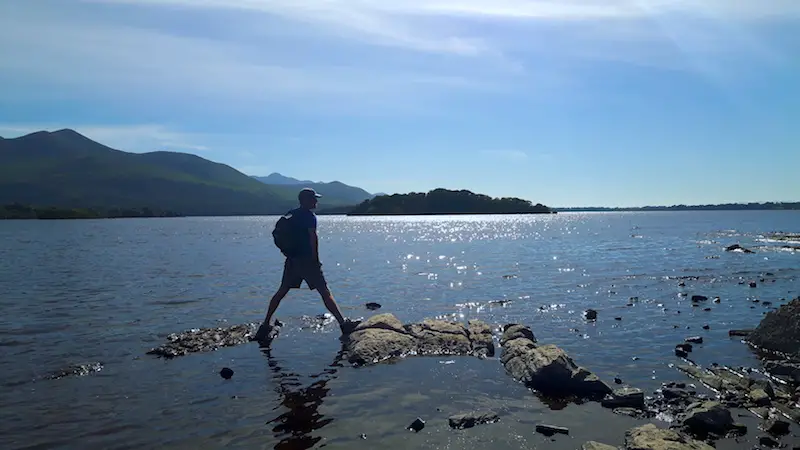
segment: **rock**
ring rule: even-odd
[[[584,318],[585,316],[586,320],[593,321],[597,319],[597,311],[592,309],[587,309],[584,313]]]
[[[622,384],[622,382],[623,382],[621,378],[617,377],[614,378],[614,383],[617,384]]]
[[[222,378],[227,379],[231,379],[234,373],[234,371],[227,367],[222,368],[219,373]]]
[[[687,358],[689,353],[684,350],[676,347],[675,351],[675,355],[678,357],[683,358]]]
[[[500,419],[497,414],[493,412],[472,412],[468,413],[454,415],[449,417],[448,421],[451,428],[459,429],[470,428],[476,425],[496,422]]]
[[[754,331],[747,337],[750,344],[768,350],[794,356],[800,356],[800,296],[775,310],[768,312]]]
[[[754,252],[750,250],[745,248],[738,244],[734,244],[725,248],[725,251],[730,252],[752,253],[754,253]]]
[[[693,439],[686,435],[677,431],[659,428],[652,424],[648,424],[631,429],[626,432],[625,439],[625,450],[714,450],[714,448],[707,444]]]
[[[675,348],[683,351],[688,353],[692,352],[693,348],[692,344],[688,343],[683,343],[681,344],[677,344]]]
[[[759,444],[762,446],[770,448],[778,448],[781,446],[779,442],[773,438],[769,436],[763,436],[759,437]]]
[[[467,327],[461,323],[427,319],[421,322],[404,326],[394,315],[386,313],[376,315],[360,323],[349,336],[346,345],[346,352],[351,363],[361,365],[374,364],[386,360],[414,355],[432,356],[455,355],[467,355],[479,357],[493,356],[495,351],[490,328],[485,323],[475,320],[468,321]]]
[[[696,302],[707,301],[708,299],[708,297],[701,295],[694,295],[691,297],[691,301]]]
[[[618,450],[616,447],[594,441],[588,441],[582,445],[581,450]]]
[[[536,427],[536,431],[547,436],[551,436],[555,434],[569,434],[569,429],[565,427],[561,427],[552,425],[542,424],[537,424]]]
[[[764,364],[764,369],[771,374],[775,376],[781,376],[786,377],[796,383],[800,383],[800,363],[796,363],[788,361],[766,361]]]
[[[625,408],[627,407],[639,409],[643,409],[645,405],[644,392],[639,389],[631,387],[621,387],[623,388],[616,389],[602,400],[601,405],[604,407],[613,409],[616,408]]]
[[[781,419],[777,416],[773,415],[768,418],[763,422],[762,427],[764,431],[773,435],[784,435],[789,434],[790,430],[790,423]]]
[[[595,397],[602,399],[605,395],[611,393],[612,389],[595,375],[589,371],[577,365],[562,349],[554,345],[547,345],[539,346],[529,338],[523,337],[518,337],[514,339],[506,339],[502,345],[503,352],[501,360],[507,372],[514,378],[522,382],[528,387],[547,395],[562,396]],[[519,335],[532,335],[532,333],[516,330]],[[508,327],[505,334],[509,334],[512,328]]]
[[[764,389],[759,388],[755,388],[750,391],[748,395],[749,399],[757,406],[768,406],[771,402],[770,396],[766,393]]]
[[[90,362],[92,363],[74,364],[63,369],[58,370],[42,377],[45,379],[55,380],[67,377],[78,376],[85,376],[95,372],[100,372],[104,367],[102,363],[98,362]]]
[[[167,336],[167,344],[151,349],[146,353],[165,358],[172,358],[186,355],[191,353],[213,351],[223,347],[239,345],[250,342],[254,336],[259,323],[248,323],[223,328],[219,327],[195,329],[191,329],[180,333],[172,333]]]
[[[705,326],[704,324],[702,328],[705,330],[709,330],[710,328],[710,326],[706,324]]]
[[[744,337],[749,336],[752,332],[754,330],[729,330],[729,336],[733,337],[735,336]]]
[[[692,336],[694,337],[689,337],[685,339],[685,342],[689,343],[702,344],[703,342],[703,338],[699,336]]]
[[[729,410],[716,401],[707,401],[696,403],[690,406],[683,421],[683,425],[693,434],[704,437],[709,434],[724,435],[734,427],[734,423],[733,418]]]
[[[366,303],[365,306],[368,310],[376,310],[381,308],[382,307],[380,304],[373,302],[368,302],[370,303]]]
[[[503,329],[503,334],[500,340],[500,345],[503,346],[509,341],[520,338],[529,340],[534,343],[538,342],[533,332],[527,327],[523,325],[517,324],[506,324]]]
[[[421,431],[425,426],[425,421],[418,417],[406,428],[408,429],[417,432]]]
[[[749,287],[751,288],[755,288],[757,287],[757,283],[753,281],[749,282]]]
[[[752,380],[751,385],[752,388],[759,388],[763,390],[771,400],[776,397],[776,393],[772,385],[769,380],[763,379],[757,380]]]

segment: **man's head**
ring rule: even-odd
[[[308,209],[312,209],[316,208],[318,199],[321,195],[317,193],[314,189],[310,188],[304,188],[299,192],[298,197],[299,202],[300,206]]]

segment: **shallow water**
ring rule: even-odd
[[[164,445],[174,448],[376,448],[576,448],[587,439],[621,445],[625,429],[642,422],[615,415],[593,403],[552,409],[506,375],[497,359],[415,358],[357,370],[336,360],[341,347],[334,325],[312,328],[302,318],[325,312],[317,294],[306,289],[290,292],[275,316],[287,324],[268,354],[252,344],[165,361],[144,354],[164,341],[166,334],[191,328],[259,321],[280,278],[281,258],[269,236],[276,217],[238,217],[69,221],[0,221],[0,342],[3,379],[0,394],[0,448],[148,448]],[[800,252],[783,249],[763,233],[800,231],[800,212],[645,212],[641,213],[567,213],[554,216],[319,217],[323,269],[344,314],[358,318],[373,314],[362,306],[375,301],[405,322],[442,315],[457,320],[478,318],[497,326],[511,322],[530,324],[540,341],[559,344],[579,363],[610,382],[616,376],[651,393],[663,381],[686,379],[668,364],[681,361],[673,355],[673,346],[692,334],[706,339],[690,356],[699,364],[755,365],[757,361],[747,347],[727,334],[729,329],[755,327],[764,312],[799,294]],[[501,422],[460,431],[449,431],[447,416],[472,409],[493,409],[501,415]],[[102,372],[55,380],[36,379],[74,363],[102,361]],[[570,427],[570,435],[547,438],[532,431],[540,421]],[[724,247],[737,242],[758,251],[754,254],[723,252]],[[693,308],[689,297],[695,293],[721,299]],[[418,416],[428,422],[419,434],[404,429]],[[597,323],[587,323],[580,314],[588,307],[599,311]],[[217,373],[226,365],[236,372],[231,380],[223,380]],[[487,305],[494,300],[512,300],[504,306]]]

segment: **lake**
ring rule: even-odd
[[[267,352],[254,343],[166,360],[145,354],[175,331],[261,321],[282,273],[282,257],[272,242],[271,231],[277,217],[210,217],[194,218],[0,222],[0,362],[3,374],[0,395],[0,448],[7,448],[323,448],[528,448],[575,449],[588,439],[620,445],[626,429],[644,422],[614,414],[594,403],[551,408],[506,374],[498,358],[420,357],[356,369],[336,358],[341,348],[336,322],[321,325],[311,318],[326,312],[316,292],[293,289],[275,314],[286,326]],[[331,289],[345,315],[359,319],[373,314],[363,304],[376,301],[404,322],[440,316],[456,320],[480,319],[497,327],[513,321],[531,326],[540,342],[558,344],[577,362],[611,383],[615,376],[650,393],[664,381],[688,379],[669,365],[680,362],[672,350],[689,335],[705,337],[691,356],[699,364],[757,365],[757,358],[727,330],[755,327],[765,312],[799,295],[800,254],[762,238],[768,231],[800,232],[800,211],[670,212],[570,213],[525,216],[319,217],[321,259]],[[502,417],[498,423],[453,432],[447,425],[448,415],[480,408],[493,409]],[[52,380],[39,378],[77,363],[102,362],[100,372]],[[540,421],[570,427],[570,435],[548,438],[532,431]],[[695,294],[721,298],[719,303],[706,302],[712,311],[692,307],[690,297]],[[753,255],[723,251],[734,242],[757,251]],[[428,423],[418,434],[404,429],[418,416]],[[587,307],[598,310],[598,321],[589,324],[581,315]],[[719,443],[718,448],[751,448],[752,444]],[[218,375],[223,366],[235,370],[230,381]],[[493,300],[512,300],[503,306],[487,305]]]

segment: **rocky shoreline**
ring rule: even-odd
[[[494,357],[499,343],[499,360],[510,377],[526,386],[538,396],[576,401],[596,401],[614,413],[667,423],[666,428],[649,423],[628,430],[625,435],[625,448],[632,450],[658,449],[681,450],[712,448],[717,440],[757,433],[760,445],[769,448],[781,448],[794,443],[791,435],[792,424],[800,422],[800,297],[765,315],[755,330],[730,330],[730,336],[743,336],[743,342],[753,347],[762,358],[762,368],[701,367],[686,358],[700,337],[690,337],[676,347],[676,353],[685,363],[673,367],[690,380],[667,382],[650,395],[615,378],[614,387],[574,361],[564,350],[555,345],[539,343],[531,327],[512,323],[494,328],[480,320],[470,320],[465,324],[453,321],[428,319],[418,323],[404,324],[391,313],[378,314],[365,319],[342,344],[346,358],[354,367],[367,366],[414,356],[471,356],[483,359]],[[224,328],[195,329],[168,336],[166,344],[150,350],[148,354],[171,358],[251,342],[258,324],[250,323]],[[492,411],[468,411],[449,418],[450,426],[458,429],[493,423],[501,419]],[[740,409],[760,419],[758,429],[751,429],[735,420]],[[536,428],[542,434],[569,433],[566,428],[544,424]],[[584,449],[615,448],[598,442],[586,442]],[[410,429],[424,428],[424,421],[417,419]],[[708,389],[712,394],[699,393],[697,383]],[[597,313],[587,312],[587,319]]]

